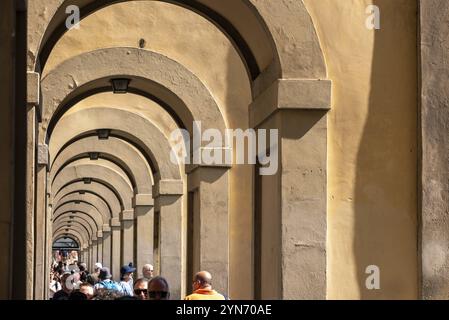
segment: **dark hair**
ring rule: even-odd
[[[136,280],[133,285],[134,287],[138,284],[143,283],[147,283],[148,285],[149,281],[147,279],[143,278],[140,278]]]
[[[95,287],[91,284],[87,282],[84,282],[79,285],[80,289],[82,287],[88,287],[93,288]]]
[[[157,276],[153,278],[148,282],[148,289],[152,283],[157,281],[162,282],[166,287],[168,292],[169,290],[169,285],[167,281],[164,277],[160,276]]]

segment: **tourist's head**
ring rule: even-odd
[[[201,289],[207,288],[212,286],[212,277],[210,273],[206,271],[200,271],[202,272],[198,272],[194,277],[193,282],[193,290],[195,291]]]
[[[124,265],[120,270],[120,276],[121,280],[126,281],[130,281],[128,280],[132,279],[132,275],[133,273],[136,269],[128,265]]]
[[[147,264],[143,266],[142,271],[143,277],[149,279],[153,278],[154,269],[152,265],[151,264]]]
[[[72,291],[73,290],[73,286],[71,276],[71,274],[67,272],[61,276],[61,285],[64,291],[68,293]]]
[[[148,296],[149,300],[169,300],[170,298],[169,286],[167,280],[164,278],[159,276],[151,279],[148,284]]]
[[[105,267],[101,269],[99,273],[99,276],[98,276],[100,280],[104,280],[112,278],[112,276],[110,272],[109,268]]]
[[[140,300],[147,300],[148,298],[148,280],[144,279],[146,278],[142,278],[137,280],[136,281],[134,284],[134,296],[135,296]]]
[[[99,273],[100,271],[103,267],[101,263],[97,262],[96,264],[95,262],[94,272]]]
[[[79,288],[79,290],[80,292],[85,294],[88,300],[91,300],[94,296],[94,288],[91,284],[87,283],[82,283]]]

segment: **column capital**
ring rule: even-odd
[[[27,104],[30,106],[34,106],[38,107],[40,103],[40,74],[36,72],[32,72],[28,71],[27,74]]]
[[[268,118],[275,112],[279,110],[286,109],[290,110],[294,109],[307,110],[330,110],[331,106],[331,92],[332,82],[329,80],[313,79],[278,79],[269,87],[253,100],[250,106],[250,126],[254,128],[258,127],[262,122]]]
[[[44,144],[39,144],[37,149],[37,164],[40,166],[46,166],[48,169],[49,163],[49,150],[48,145]]]
[[[182,180],[161,180],[157,182],[156,182],[154,186],[153,187],[153,194],[155,198],[156,198],[162,195],[183,195],[183,191],[184,189]]]
[[[199,166],[189,173],[188,186],[188,192],[192,191],[200,187],[200,182],[207,180],[213,180],[217,179],[224,174],[229,170],[229,168],[223,167],[209,167]]]
[[[129,221],[134,220],[134,211],[132,210],[125,210],[120,213],[120,219],[122,222],[125,221]]]
[[[103,237],[103,233],[102,230],[98,230],[97,233],[97,239],[99,239]]]
[[[136,194],[133,199],[133,207],[142,206],[154,206],[154,202],[153,195],[151,194]]]
[[[107,224],[104,224],[102,228],[103,234],[108,233],[112,232],[111,231],[111,226]]]
[[[120,218],[118,217],[113,217],[115,218],[111,218],[110,222],[110,226],[113,227],[121,227],[121,225]]]
[[[186,173],[189,174],[200,168],[207,168],[224,169],[228,170],[232,168],[232,164],[228,164],[224,163],[222,164],[215,164],[211,165],[201,164],[202,165],[196,164],[190,164],[186,165]],[[225,150],[222,147],[220,152],[225,152],[222,150]],[[204,151],[204,148],[201,148],[201,153],[203,149]]]

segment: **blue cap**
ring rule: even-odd
[[[137,270],[136,269],[136,268],[131,267],[127,265],[126,265],[122,267],[121,266],[120,272],[123,276],[123,274],[131,273]]]

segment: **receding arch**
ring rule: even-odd
[[[83,237],[86,243],[87,243],[92,240],[92,234],[86,227],[86,226],[76,221],[72,224],[72,228],[69,228],[67,222],[61,221],[62,222],[55,223],[53,226],[53,233],[55,234],[58,232],[62,232],[66,233],[65,229],[66,230],[70,230],[66,232],[68,232],[71,230],[75,230],[81,235],[83,235]]]
[[[326,68],[322,51],[312,20],[303,1],[237,0],[220,1],[194,0],[161,0],[168,2],[181,5],[198,13],[212,22],[227,35],[240,54],[253,80],[257,78],[265,78],[265,87],[278,78],[290,78],[317,79],[326,77]],[[64,2],[46,3],[35,3],[37,13],[45,9],[48,14],[37,19],[31,21],[30,29],[33,34],[29,41],[29,49],[32,54],[28,57],[28,69],[38,71],[44,68],[46,60],[56,43],[67,30],[65,26],[66,15],[65,10],[69,0]],[[79,3],[84,17],[108,5],[127,0],[70,0],[70,3]],[[202,10],[194,9],[198,5],[202,6]],[[271,75],[261,77],[261,73]],[[268,55],[266,51],[271,51]]]
[[[88,220],[78,218],[78,219],[71,221],[73,220],[69,220],[66,218],[62,218],[58,220],[60,221],[55,221],[53,225],[53,228],[55,232],[63,228],[66,230],[69,229],[69,230],[74,227],[78,227],[79,231],[83,232],[87,235],[86,239],[87,241],[92,239],[92,237],[96,236],[96,231],[92,229],[90,225],[87,221]]]
[[[76,224],[82,226],[88,234],[90,238],[96,236],[98,229],[94,229],[94,225],[95,221],[90,215],[81,211],[75,213],[69,212],[65,212],[58,215],[53,221],[53,226],[56,228],[60,227],[64,224],[66,226]],[[73,219],[69,218],[74,215]]]
[[[69,238],[73,241],[77,243],[78,247],[79,248],[76,249],[81,250],[83,245],[85,244],[85,240],[81,237],[79,233],[73,230],[69,231],[71,232],[66,233],[58,232],[58,234],[53,234],[52,250],[53,248],[54,250],[54,243],[60,240],[61,239]]]
[[[132,199],[134,195],[133,192],[132,187],[123,176],[119,174],[114,170],[102,165],[94,164],[89,164],[75,165],[71,164],[65,168],[56,176],[52,186],[52,190],[53,194],[57,194],[59,190],[72,181],[78,181],[84,178],[93,179],[100,181],[111,189],[115,190],[120,197],[125,210],[132,210]]]
[[[89,216],[90,214],[97,226],[97,229],[101,229],[101,226],[105,223],[109,221],[109,219],[104,219],[103,215],[102,215],[97,207],[91,203],[84,200],[73,200],[69,201],[60,203],[58,207],[57,206],[53,212],[53,218],[55,218],[62,212],[69,212],[70,208],[78,207],[80,212],[88,212]]]
[[[144,149],[145,153],[149,154],[158,171],[156,175],[162,179],[167,180],[179,180],[181,177],[179,165],[173,163],[170,158],[171,146],[168,140],[157,127],[144,117],[129,111],[112,108],[98,107],[94,107],[74,112],[62,118],[55,129],[50,145],[50,158],[57,154],[67,140],[90,131],[100,128],[109,128],[119,135],[123,134],[134,141]]]
[[[150,167],[141,153],[135,147],[123,140],[115,137],[111,137],[107,140],[99,140],[98,137],[90,136],[76,141],[69,145],[59,153],[54,160],[50,172],[51,181],[55,175],[63,165],[70,162],[81,154],[86,154],[92,152],[99,152],[101,157],[114,160],[114,162],[118,162],[127,169],[134,179],[136,184],[136,191],[140,194],[151,194],[154,182]]]
[[[71,235],[55,237],[52,243],[52,247],[53,249],[55,248],[55,244],[62,240],[68,239],[72,241],[76,246],[77,247],[68,247],[63,249],[70,249],[77,250],[81,249],[81,245],[82,241],[80,241],[76,235],[71,234]]]
[[[72,193],[64,196],[57,202],[55,202],[55,208],[59,207],[59,203],[81,201],[92,204],[101,214],[103,218],[103,221],[108,221],[112,218],[112,214],[109,209],[108,205],[99,197],[91,193],[86,193],[82,194],[78,193]]]
[[[201,121],[204,128],[212,128],[217,129],[224,133],[227,126],[224,118],[217,104],[212,95],[202,82],[186,68],[175,61],[157,53],[142,49],[117,47],[97,50],[79,55],[62,63],[46,76],[41,82],[43,103],[42,110],[43,115],[40,133],[41,142],[46,142],[47,137],[51,137],[54,126],[64,112],[64,105],[68,105],[86,92],[95,88],[109,87],[111,92],[110,79],[118,77],[125,77],[131,79],[130,87],[146,92],[150,92],[161,100],[169,103],[189,131],[192,132],[193,121]]]
[[[86,238],[86,235],[79,231],[79,229],[75,227],[76,228],[72,228],[67,232],[61,228],[52,233],[52,238],[53,240],[61,237],[65,237],[66,234],[72,235],[76,237],[79,241],[80,245],[80,249],[85,246],[87,246],[89,242],[88,238]]]
[[[76,216],[78,212],[79,213],[92,219],[87,220],[92,228],[92,230],[102,230],[102,226],[109,221],[103,221],[102,217],[95,207],[87,203],[82,203],[77,204],[73,202],[69,202],[62,205],[56,210],[54,211],[53,215],[53,219],[58,219],[56,218],[63,214]]]
[[[53,202],[56,203],[64,196],[68,194],[74,193],[78,193],[81,191],[89,192],[96,195],[100,196],[109,206],[112,213],[112,217],[118,217],[122,209],[119,198],[117,196],[111,189],[100,183],[94,180],[90,184],[86,184],[82,181],[76,181],[72,183],[66,185],[61,189],[58,192],[54,197]]]
[[[80,153],[69,159],[58,168],[54,173],[50,171],[49,177],[51,182],[53,182],[55,176],[62,170],[67,166],[74,163],[99,161],[99,162],[108,163],[110,167],[118,170],[129,182],[133,190],[136,190],[136,182],[134,176],[130,170],[128,165],[124,164],[119,158],[114,155],[103,154],[99,154],[95,159],[92,159],[90,153]]]
[[[184,7],[189,10],[193,11],[210,21],[228,37],[241,57],[246,67],[250,78],[255,79],[260,73],[261,69],[265,69],[264,57],[261,53],[263,47],[267,51],[269,47],[273,51],[273,42],[264,23],[263,19],[253,7],[249,5],[249,1],[227,1],[232,8],[232,10],[227,9],[218,2],[212,2],[193,0],[161,0],[161,1]],[[70,4],[75,4],[79,6],[81,10],[81,19],[107,6],[121,2],[125,2],[125,0],[98,0],[94,1],[78,0],[70,0],[48,8],[54,14],[46,19],[38,55],[39,61],[38,65],[43,69],[49,55],[56,43],[63,35],[67,30],[65,23],[67,16],[64,9]],[[31,49],[37,52],[37,47]],[[250,27],[244,28],[245,24]],[[32,45],[39,45],[37,42]],[[235,13],[239,12],[238,17]]]

